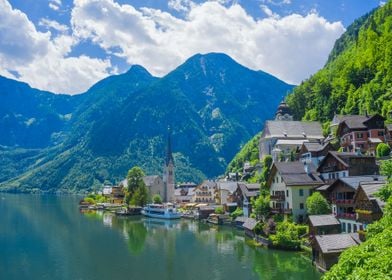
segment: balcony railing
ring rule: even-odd
[[[292,213],[292,209],[284,208],[271,208],[271,213],[276,214],[290,214]]]
[[[283,195],[270,195],[270,200],[275,201],[283,201],[285,200],[285,196]]]
[[[335,204],[350,204],[350,205],[354,204],[354,200],[352,199],[334,199],[333,197],[332,202]]]
[[[338,218],[347,219],[353,220],[356,220],[356,213],[339,213],[335,216]]]

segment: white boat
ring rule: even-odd
[[[166,219],[178,219],[182,217],[173,204],[169,203],[166,204],[148,204],[144,207],[143,208],[141,212],[144,216],[148,217]]]

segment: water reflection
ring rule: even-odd
[[[0,200],[1,223],[0,228],[0,279],[12,280],[17,279],[41,280],[50,279],[62,280],[75,279],[98,280],[102,279],[185,280],[192,279],[214,280],[247,279],[319,279],[320,276],[308,262],[295,253],[266,250],[262,248],[254,248],[247,243],[243,233],[230,227],[219,227],[187,220],[170,221],[145,219],[141,217],[118,217],[109,212],[88,212],[80,214],[77,205],[79,198],[70,197],[13,195],[1,195],[5,198]]]

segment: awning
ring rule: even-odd
[[[382,140],[378,138],[368,138],[369,142],[372,143],[382,143]]]

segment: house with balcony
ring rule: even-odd
[[[385,134],[387,143],[392,147],[392,124],[386,124],[385,128],[386,126],[386,129]]]
[[[354,198],[359,187],[361,182],[362,183],[384,182],[385,177],[381,176],[356,176],[352,177],[343,177],[338,179],[328,187],[327,191],[329,200],[331,203],[332,208],[332,212],[336,217],[339,221],[341,225],[341,231],[347,233],[357,232],[359,230],[363,230],[363,224],[357,220],[357,216],[355,210],[355,205]]]
[[[325,157],[328,153],[328,152],[333,150],[332,146],[329,142],[325,143],[321,142],[304,142],[301,147],[299,151],[299,160],[302,162],[311,162],[314,166],[318,167],[321,162]]]
[[[372,223],[382,218],[385,202],[381,200],[377,197],[375,195],[381,188],[385,186],[386,181],[370,181],[368,182],[361,182],[354,197],[354,204],[355,210],[357,217],[357,221],[362,224],[364,229],[366,229],[367,225]]]
[[[375,155],[377,145],[386,141],[385,132],[385,118],[377,114],[372,116],[362,115],[355,115],[335,116],[333,123],[339,122],[336,133],[340,140],[340,144],[343,148],[345,152],[355,152],[359,151],[362,153],[367,153],[371,155]]]
[[[241,182],[239,184],[238,182],[238,187],[234,193],[235,201],[237,202],[237,206],[241,207],[243,209],[244,215],[245,217],[249,217],[252,211],[251,199],[256,198],[260,195],[260,184],[252,184]]]
[[[333,151],[329,151],[325,158],[321,162],[317,170],[320,174],[321,178],[327,183],[331,183],[339,178],[353,176],[374,175],[378,174],[379,168],[376,163],[376,160],[374,156],[366,156],[356,153],[339,152]]]
[[[276,162],[272,165],[269,178],[267,182],[267,186],[270,190],[270,204],[272,213],[277,214],[281,214],[292,215],[295,222],[303,222],[307,216],[306,201],[307,197],[311,195],[315,188],[324,184],[314,166],[310,164],[299,162]]]
[[[324,138],[322,131],[321,124],[318,122],[294,121],[274,120],[270,120],[265,122],[264,128],[259,143],[259,155],[261,160],[267,155],[272,155],[274,161],[280,161],[291,157],[293,152],[297,152],[304,142],[321,142]]]
[[[217,183],[216,196],[217,203],[221,205],[224,205],[232,207],[237,206],[236,200],[235,193],[238,187],[238,183],[237,182],[229,181],[218,181]]]
[[[193,201],[191,202],[202,203],[215,204],[216,202],[216,197],[217,183],[212,181],[206,180],[205,179],[200,185],[195,188],[194,192]]]

